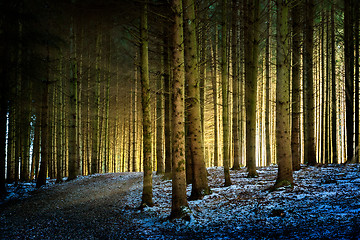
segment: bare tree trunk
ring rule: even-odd
[[[232,40],[232,62],[233,94],[232,92],[233,100],[233,115],[232,119],[233,145],[233,170],[240,170],[240,149],[239,126],[239,118],[240,110],[239,105],[240,107],[239,88],[240,77],[239,74],[239,58],[240,54],[238,54],[238,24],[237,26],[238,18],[238,0],[232,0]]]
[[[183,28],[183,17],[182,0],[172,0],[172,8],[174,12],[173,32],[173,43],[172,45],[173,49],[172,53],[173,61],[173,77],[172,92],[173,96],[172,111],[172,123],[173,137],[172,141],[173,151],[172,165],[174,166],[172,170],[172,206],[170,218],[183,218],[188,216],[190,210],[189,209],[186,196],[185,155],[185,140],[184,117],[184,80],[185,82],[184,73],[184,61]]]
[[[195,17],[194,0],[184,0],[184,22],[189,24],[184,24],[185,62],[185,79],[188,90],[188,99],[186,107],[188,124],[188,136],[190,147],[190,154],[192,173],[192,186],[191,199],[200,199],[205,195],[210,193],[207,180],[207,175],[205,163],[202,133],[200,97],[200,78],[198,70],[199,65],[198,60],[195,21]],[[190,159],[186,159],[187,162]]]
[[[212,46],[212,51],[211,65],[212,63],[211,72],[212,85],[213,95],[213,101],[214,121],[214,166],[219,166],[219,161],[218,157],[219,157],[218,149],[219,143],[218,144],[219,140],[218,131],[219,133],[218,125],[219,127],[218,118],[218,99],[217,78],[217,43],[217,37],[218,39],[217,33],[217,29],[216,31],[215,42]]]
[[[165,170],[164,153],[164,96],[165,66],[165,59],[164,55],[165,50],[167,53],[167,47],[163,45],[162,50],[162,72],[161,76],[157,81],[157,87],[156,110],[156,159],[157,165],[156,174],[164,174]]]
[[[140,57],[141,97],[143,121],[143,169],[144,173],[143,188],[141,207],[149,206],[153,206],[153,202],[152,199],[153,195],[152,190],[152,147],[151,140],[152,136],[151,129],[151,119],[150,86],[148,60],[148,5],[147,0],[142,5],[141,19],[140,28],[141,39],[140,48]]]
[[[337,109],[336,84],[336,62],[335,29],[335,5],[334,0],[332,1],[331,12],[331,75],[332,87],[331,91],[332,95],[331,102],[331,107],[332,129],[332,151],[333,163],[338,163],[338,156],[337,149],[338,151],[337,138]]]
[[[266,91],[266,95],[265,102],[266,100],[265,109],[266,107],[265,114],[265,133],[266,153],[266,166],[270,166],[272,162],[271,156],[270,133],[270,83],[271,79],[270,74],[270,56],[271,58],[270,50],[271,42],[270,44],[271,38],[271,13],[272,1],[270,0],[268,2],[267,17],[267,21],[266,25],[267,27],[266,32],[265,61],[265,65]]]
[[[300,19],[300,8],[301,10],[300,1],[302,0],[294,0],[292,3],[291,18],[292,16],[292,29],[293,33],[292,38],[292,122],[291,139],[292,161],[292,166],[294,171],[300,170],[301,151],[300,132],[300,120],[301,114],[300,110],[301,92],[301,86],[300,82],[301,76],[300,64],[301,58],[301,50]]]
[[[76,178],[78,174],[78,156],[77,137],[78,133],[77,124],[77,104],[78,106],[77,99],[77,85],[78,77],[77,68],[76,49],[75,40],[76,42],[74,25],[73,22],[70,31],[70,41],[71,39],[70,48],[70,53],[71,57],[70,62],[70,81],[69,90],[70,94],[69,111],[70,109],[69,116],[69,157],[68,176],[68,180],[72,180]]]
[[[245,25],[245,32],[247,36],[245,40],[245,91],[246,113],[246,162],[248,173],[248,177],[253,177],[257,176],[256,167],[256,113],[257,91],[257,75],[258,53],[258,43],[259,45],[258,36],[258,21],[257,17],[259,14],[259,0],[254,0],[256,1],[249,0],[247,9],[245,9],[245,12],[248,12],[247,21],[248,21]]]
[[[289,70],[290,66],[289,50],[290,50],[288,38],[288,19],[289,5],[288,0],[277,0],[277,19],[276,23],[277,29],[277,75],[276,98],[276,137],[277,149],[278,171],[277,179],[274,187],[276,188],[293,184],[292,165],[290,118],[290,96],[289,92],[290,86]]]
[[[304,56],[304,83],[303,87],[304,91],[304,139],[304,162],[310,165],[316,165],[315,134],[315,115],[314,96],[313,73],[313,36],[314,26],[313,28],[314,20],[314,0],[306,0],[305,3],[306,10],[305,23]]]
[[[228,99],[229,91],[228,93],[229,86],[228,73],[227,50],[226,52],[227,46],[227,23],[226,19],[227,0],[222,0],[222,21],[221,52],[221,66],[222,86],[223,122],[223,162],[224,168],[225,186],[229,186],[233,183],[231,183],[229,167],[230,157],[230,146],[229,142],[230,138],[229,131],[229,103]]]

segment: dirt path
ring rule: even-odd
[[[0,205],[0,239],[129,239],[128,235],[131,231],[133,218],[140,218],[142,213],[136,210],[135,207],[138,203],[133,201],[128,197],[129,191],[138,191],[141,195],[141,188],[142,174],[137,174],[116,173],[83,178],[50,187],[50,189],[42,189],[33,193],[31,197],[26,199]]]

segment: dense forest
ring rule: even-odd
[[[200,199],[211,192],[208,182],[208,167],[223,166],[224,187],[232,185],[230,171],[246,166],[248,179],[258,177],[257,167],[277,165],[277,179],[271,190],[294,185],[293,172],[298,171],[302,164],[313,166],[320,164],[343,164],[359,162],[359,92],[359,18],[360,2],[356,0],[110,0],[101,1],[0,0],[0,7],[0,86],[0,196],[6,196],[8,184],[35,181],[38,188],[46,184],[46,179],[56,179],[57,183],[73,180],[82,175],[121,172],[144,172],[141,208],[153,205],[153,173],[172,180],[172,203],[171,218],[185,217],[189,212],[185,186],[192,184],[190,200]]]

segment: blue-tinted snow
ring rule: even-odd
[[[157,175],[154,179],[154,207],[145,209],[146,217],[134,220],[140,235],[147,239],[187,239],[187,236],[197,236],[202,239],[302,239],[307,238],[320,239],[324,238],[333,239],[356,239],[360,237],[359,225],[360,221],[360,173],[358,165],[337,166],[331,165],[322,167],[304,167],[299,171],[294,173],[294,180],[295,186],[291,188],[282,188],[271,193],[268,189],[275,183],[277,171],[276,166],[257,169],[260,177],[252,179],[246,178],[246,169],[244,168],[239,171],[231,171],[231,178],[233,185],[229,187],[223,187],[223,168],[209,168],[209,181],[212,191],[211,195],[205,196],[202,200],[190,201],[189,205],[192,211],[193,220],[189,222],[178,220],[173,222],[166,220],[171,210],[171,181],[162,181]],[[284,211],[284,216],[272,216],[272,212],[276,210]],[[144,233],[141,226],[152,227]],[[191,192],[191,184],[186,190],[189,197]]]

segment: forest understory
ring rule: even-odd
[[[97,174],[78,178],[72,181],[56,184],[51,179],[46,187],[35,190],[35,184],[20,184],[16,187],[9,184],[10,195],[0,203],[0,239],[358,239],[360,235],[360,165],[356,164],[347,165],[327,165],[316,167],[302,166],[301,170],[294,173],[294,188],[282,188],[273,192],[268,191],[275,183],[277,172],[276,166],[258,168],[259,178],[246,178],[247,173],[245,167],[238,171],[231,171],[232,186],[224,188],[223,168],[209,168],[209,185],[213,192],[198,201],[188,201],[192,212],[190,221],[178,219],[173,221],[167,219],[171,211],[171,180],[163,180],[159,175],[153,178],[154,207],[139,210],[142,187],[142,173],[121,173]],[[191,190],[191,184],[187,189],[188,197]]]

